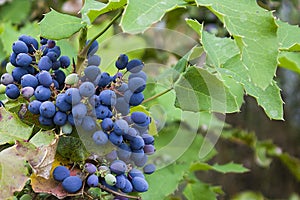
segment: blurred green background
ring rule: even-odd
[[[220,195],[219,199],[268,199],[299,199],[300,191],[300,183],[285,165],[277,158],[264,167],[255,158],[253,149],[241,142],[232,140],[220,139],[217,144],[216,148],[219,153],[209,162],[214,163],[224,163],[232,161],[239,163],[250,169],[249,173],[224,175],[213,172],[200,172],[196,175],[203,181],[215,185],[221,185],[225,195]],[[276,79],[282,89],[282,94],[284,101],[285,121],[270,121],[252,97],[246,97],[240,113],[227,115],[226,122],[232,125],[232,129],[238,132],[244,130],[250,132],[254,131],[258,140],[272,140],[275,145],[296,158],[300,158],[300,91],[300,83],[299,74],[278,67]],[[1,0],[0,5],[0,54],[1,66],[0,75],[5,72],[5,68],[11,49],[11,44],[21,34],[29,34],[38,38],[39,31],[37,23],[43,18],[43,14],[50,11],[50,7],[61,12],[77,15],[82,5],[82,0],[71,0],[67,1],[59,0]],[[208,9],[191,7],[187,9],[177,9],[168,13],[156,26],[164,27],[181,32],[197,39],[197,35],[185,24],[185,17],[196,18],[199,22],[204,22],[206,30],[221,37],[228,35],[221,22]],[[275,1],[261,0],[257,3],[265,9],[274,11],[274,15],[282,20],[295,25],[300,25],[300,0],[281,0]],[[105,67],[109,66],[119,53],[115,49],[122,52],[122,46],[126,47],[131,46],[135,49],[146,47],[146,39],[138,36],[130,36],[120,45],[120,37],[110,43],[103,42],[98,53],[102,59],[102,63]],[[169,66],[175,63],[179,58],[169,53],[152,49],[132,51],[131,56],[141,57],[147,63],[158,63]],[[69,41],[60,41],[60,45],[67,55],[75,58],[77,45],[75,36]],[[106,22],[107,15],[99,17],[88,33],[93,36]],[[107,32],[105,36],[99,39],[100,43],[115,34],[121,32],[120,28],[116,25]],[[294,166],[296,172],[300,174],[300,163]],[[154,37],[159,44],[159,37]],[[243,193],[249,190],[253,193]],[[236,196],[242,193],[243,196]]]

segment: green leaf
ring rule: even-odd
[[[0,42],[1,40],[3,47],[3,51],[7,54],[5,55],[10,55],[12,51],[12,44],[16,41],[18,40],[19,34],[15,28],[9,23],[2,23],[4,24],[0,24],[0,29],[2,28],[3,31],[2,32],[0,35]]]
[[[197,162],[192,165],[190,169],[193,171],[203,170],[205,171],[209,170],[213,170],[224,174],[227,173],[244,173],[249,171],[248,169],[244,167],[240,164],[232,163],[234,162],[227,163],[223,165],[216,164],[212,165],[206,164],[208,163]]]
[[[203,46],[204,50],[207,54],[207,59],[206,63],[210,64],[214,67],[221,67],[221,65],[225,63],[228,59],[240,53],[238,48],[234,41],[235,40],[233,40],[229,38],[219,38],[211,34],[206,31],[203,31],[203,25],[198,23],[200,22],[194,20],[188,19],[187,22],[189,26],[190,26],[199,34],[201,42]]]
[[[300,53],[298,52],[288,52],[282,51],[284,52],[280,52],[278,59],[279,63],[279,66],[293,71],[297,73],[300,73]]]
[[[55,136],[55,132],[53,131],[41,131],[41,130],[33,136],[30,140],[30,143],[37,147],[44,146],[51,144],[56,137]]]
[[[217,200],[216,195],[212,190],[210,186],[199,181],[194,182],[196,183],[188,183],[184,189],[183,192],[184,196],[189,200],[200,200],[198,199],[205,200]]]
[[[180,78],[175,84],[174,88],[176,92],[176,100],[175,105],[183,110],[185,110],[197,112],[202,111],[215,112],[226,113],[235,112],[239,111],[239,106],[235,95],[230,92],[229,88],[225,85],[223,81],[219,79],[216,75],[214,75],[207,70],[201,68],[197,68],[193,66],[188,68],[188,69]]]
[[[191,134],[189,130],[181,129],[177,134],[177,125],[172,124],[170,127],[166,127],[160,133],[159,138],[156,143],[158,150],[155,156],[152,160],[160,168],[153,174],[149,176],[145,176],[150,186],[149,191],[144,193],[141,195],[143,200],[161,199],[165,198],[176,190],[185,173],[189,171],[190,164],[195,161],[199,160],[198,152],[203,141],[203,138],[199,135],[195,136],[194,134]],[[173,163],[167,164],[169,159],[173,159],[172,154],[180,152],[181,156],[179,158],[173,161]],[[174,140],[174,138],[178,137],[179,133],[181,140],[178,139],[178,145],[174,145],[167,147],[168,143]],[[193,141],[188,148],[184,147],[185,142],[191,139]],[[160,167],[163,165],[165,167]]]
[[[61,39],[68,38],[85,26],[84,22],[83,24],[81,20],[82,19],[69,15],[60,13],[52,9],[49,13],[46,14],[40,23],[41,36],[49,39],[53,39],[57,40]]]
[[[278,30],[277,35],[278,33],[278,39],[280,47],[281,50],[288,51],[300,51],[300,39],[297,37],[294,36],[299,35],[300,35],[300,30],[299,26],[293,25],[288,24],[288,23],[277,20],[276,22],[278,25]]]
[[[14,0],[11,2],[9,2],[0,7],[0,17],[1,21],[8,21],[17,24],[21,24],[23,20],[27,20],[28,15],[30,14],[31,6],[31,1],[26,1]]]
[[[0,195],[0,199],[10,199],[14,196],[14,192],[17,191],[21,191],[25,185],[28,179],[27,175],[28,173],[27,168],[25,164],[26,161],[25,158],[20,155],[16,149],[16,146],[12,146],[0,152],[0,191],[1,191]]]
[[[81,8],[82,17],[83,21],[84,21],[89,24],[93,23],[94,20],[99,16],[105,13],[122,8],[123,7],[127,4],[127,0],[108,0],[110,1],[106,4],[98,1],[92,0],[86,0],[84,5],[82,9]]]
[[[61,156],[74,162],[78,161],[82,161],[86,159],[89,154],[88,153],[85,147],[79,138],[78,138],[70,136],[66,137],[60,137],[57,148],[57,153],[61,155]]]
[[[181,0],[156,0],[148,1],[132,0],[128,0],[128,4],[125,9],[124,14],[121,20],[121,26],[124,32],[131,33],[137,33],[142,32],[144,31],[154,23],[161,20],[165,13],[181,6],[182,6],[186,4]]]
[[[249,71],[251,81],[260,88],[265,89],[271,84],[277,68],[278,45],[277,36],[277,26],[273,14],[263,9],[257,5],[256,1],[240,0],[242,1],[228,0],[196,0],[198,5],[205,6],[217,15],[218,18],[222,21],[229,32],[234,38],[241,52],[241,59]]]
[[[236,164],[236,163],[231,162],[223,165],[215,164],[212,166],[212,169],[221,173],[244,173],[249,171],[248,169],[244,167],[240,164]]]
[[[237,82],[242,84],[247,94],[255,98],[260,106],[262,107],[269,118],[272,119],[283,120],[283,102],[280,93],[280,89],[277,85],[275,81],[272,81],[272,84],[270,85],[264,90],[257,86],[253,85],[250,79],[247,75],[247,70],[246,66],[242,62],[239,56],[236,56],[230,59],[224,64],[222,68],[217,69],[222,76],[228,76],[233,78]]]
[[[236,195],[231,199],[233,200],[265,200],[264,196],[262,194],[250,191],[244,191],[246,192],[242,192]]]
[[[1,123],[0,130],[0,145],[7,143],[13,144],[16,140],[28,140],[32,132],[33,128],[25,124],[20,120],[18,116],[7,111],[2,107],[0,107],[0,125]]]

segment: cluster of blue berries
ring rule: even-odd
[[[155,152],[154,137],[148,133],[151,118],[143,112],[130,112],[130,107],[140,105],[144,99],[143,92],[146,86],[147,76],[143,71],[144,63],[138,59],[129,60],[127,54],[121,54],[115,62],[117,73],[113,75],[101,71],[99,67],[102,59],[96,53],[99,47],[98,42],[94,40],[87,53],[86,66],[82,74],[72,73],[66,76],[63,70],[70,66],[70,59],[66,56],[61,56],[61,52],[55,41],[41,38],[39,47],[37,40],[29,36],[23,35],[12,46],[13,51],[10,57],[10,62],[14,67],[11,73],[6,73],[1,76],[1,84],[5,86],[5,94],[10,99],[24,98],[28,101],[27,110],[37,116],[41,125],[50,127],[55,126],[60,127],[64,134],[71,134],[76,126],[76,132],[91,133],[91,139],[97,146],[105,148],[107,144],[113,146],[113,150],[106,155],[101,155],[104,160],[96,165],[86,162],[85,170],[89,175],[87,179],[87,186],[95,187],[101,184],[114,190],[126,193],[133,192],[144,192],[148,190],[148,184],[143,174],[152,174],[155,170],[155,166],[148,162],[148,156]],[[54,179],[61,182],[65,190],[70,193],[74,193],[82,189],[82,179],[76,176],[71,176],[67,168],[60,166],[53,171]]]

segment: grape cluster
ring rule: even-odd
[[[147,164],[148,156],[155,152],[154,137],[148,133],[151,117],[140,111],[130,112],[131,107],[140,105],[144,99],[143,92],[146,86],[147,76],[143,71],[144,65],[142,61],[138,59],[129,60],[127,54],[121,54],[115,62],[117,72],[113,75],[101,71],[99,67],[102,59],[96,53],[99,46],[97,41],[93,41],[88,51],[83,74],[70,73],[67,77],[63,70],[70,65],[70,59],[66,56],[61,56],[61,52],[55,41],[41,38],[40,47],[36,39],[22,34],[12,47],[13,52],[10,57],[10,61],[14,68],[11,73],[6,73],[1,76],[1,83],[6,86],[5,91],[7,97],[11,99],[23,98],[28,101],[27,107],[30,112],[38,117],[40,125],[60,127],[64,134],[71,134],[76,125],[77,132],[91,133],[91,141],[104,148],[108,145],[114,146],[112,151],[106,155],[100,155],[104,159],[96,165],[87,162],[84,169],[89,175],[87,179],[87,185],[94,187],[100,183],[114,190],[126,193],[133,192],[144,192],[148,190],[148,184],[143,174],[152,174],[156,167],[152,164]],[[83,186],[80,177],[71,176],[66,168],[61,166],[56,168],[53,172],[54,179],[61,182],[65,190],[70,193],[75,193]],[[137,169],[142,168],[143,172]]]
[[[52,175],[53,175],[54,180],[61,182],[62,182],[62,185],[63,189],[69,193],[74,193],[78,192],[81,188],[83,184],[83,183],[80,177],[78,176],[70,176],[70,172],[69,169],[64,166],[57,166],[53,171]]]
[[[6,86],[5,93],[8,98],[12,99],[16,99],[21,96],[30,102],[28,105],[28,109],[31,113],[39,115],[39,123],[46,126],[58,125],[59,126],[66,124],[68,116],[66,112],[70,110],[72,106],[61,102],[57,96],[58,92],[65,87],[65,81],[66,75],[61,69],[67,68],[70,64],[70,59],[66,56],[61,56],[60,47],[56,45],[56,41],[41,38],[41,46],[39,49],[37,40],[29,36],[21,35],[19,40],[13,43],[12,48],[13,51],[10,57],[10,62],[14,67],[11,73],[6,73],[1,76],[1,83]]]

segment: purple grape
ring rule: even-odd
[[[72,107],[72,113],[74,118],[84,118],[87,113],[87,109],[85,104],[81,103],[78,104]]]
[[[128,78],[129,80],[136,77],[142,78],[146,83],[147,79],[147,74],[145,72],[141,71],[137,73],[131,73]]]
[[[51,96],[51,90],[48,88],[41,85],[39,85],[35,90],[34,96],[35,96],[37,100],[42,101],[47,101]]]
[[[143,170],[145,174],[151,174],[155,172],[156,168],[157,167],[153,164],[148,164],[144,166]]]
[[[54,180],[61,182],[66,178],[70,176],[70,173],[69,169],[64,166],[57,166],[53,171],[52,175],[53,175]]]
[[[116,160],[112,162],[110,166],[110,168],[111,172],[116,174],[118,175],[123,174],[127,171],[127,167],[126,163],[125,163],[121,160]]]
[[[52,118],[54,116],[56,111],[55,106],[51,101],[47,101],[43,102],[40,106],[40,115],[47,118]]]
[[[121,174],[122,175],[117,175],[116,178],[116,182],[115,186],[120,189],[121,189],[125,188],[126,184],[126,179],[127,179],[125,175]]]
[[[81,84],[79,88],[80,95],[86,97],[92,97],[90,96],[94,95],[95,91],[95,87],[93,83],[89,82],[85,82]]]
[[[94,164],[90,163],[86,163],[84,166],[84,171],[90,174],[94,174],[97,170],[97,168]]]
[[[4,85],[12,84],[14,80],[14,79],[12,75],[8,73],[4,73],[1,77],[1,83]]]
[[[143,69],[144,65],[142,61],[138,59],[134,59],[130,61],[129,61],[127,65],[126,66],[127,71],[129,71],[133,73],[137,73]]]
[[[135,191],[136,190],[138,192],[145,192],[147,191],[149,186],[148,185],[147,181],[144,179],[140,177],[134,177],[131,182],[132,182],[132,185]]]
[[[101,58],[97,55],[93,55],[89,57],[88,58],[88,66],[93,66],[91,65],[98,66],[99,66],[101,62]]]
[[[84,69],[84,73],[87,78],[91,81],[95,81],[97,77],[101,72],[99,67],[94,65],[91,65],[89,66]]]
[[[17,54],[22,53],[26,53],[27,55],[28,51],[28,48],[26,44],[24,42],[20,41],[17,41],[13,43],[12,48],[13,52]]]
[[[99,179],[98,176],[97,176],[94,174],[90,175],[87,179],[87,183],[89,187],[97,187],[99,183]]]
[[[83,119],[82,123],[81,124],[82,128],[86,131],[91,131],[95,129],[96,127],[96,123],[94,119],[90,116],[85,116]]]
[[[69,193],[75,193],[80,190],[80,189],[82,186],[82,180],[77,176],[70,176],[66,178],[65,178],[62,183],[62,185],[63,189]]]
[[[53,124],[53,122],[52,118],[47,118],[41,115],[39,117],[39,122],[41,125],[48,126],[52,126]]]
[[[40,113],[39,111],[41,103],[41,102],[37,100],[34,100],[28,104],[28,109],[31,113],[35,114],[39,114]]]
[[[145,88],[146,87],[146,83],[144,79],[137,77],[129,79],[128,84],[128,88],[132,91],[130,92],[137,93],[142,92]]]
[[[56,102],[55,104],[58,109],[63,112],[66,112],[71,110],[72,106],[72,105],[67,102],[66,101],[66,97],[67,97],[66,93],[62,93],[58,94],[56,98]]]
[[[37,87],[39,83],[37,78],[34,76],[30,74],[25,74],[27,75],[22,76],[21,81],[21,85],[22,87],[26,87],[28,86],[34,88],[36,88]]]
[[[100,130],[101,131],[96,131],[93,135],[92,137],[94,141],[97,145],[103,145],[107,143],[108,142],[108,138],[107,134]]]
[[[138,136],[135,137],[130,140],[130,145],[131,149],[135,150],[139,150],[143,148],[145,145],[144,141],[142,137],[138,135]]]
[[[45,55],[48,57],[49,57],[52,62],[52,63],[57,61],[58,57],[56,53],[54,52],[49,52]]]
[[[118,135],[114,132],[112,132],[108,135],[110,136],[108,137],[111,143],[113,143],[113,144],[118,146],[119,145],[122,143],[123,139],[122,135]]]
[[[118,58],[116,62],[115,61],[115,66],[120,70],[125,69],[128,63],[128,56],[125,54],[121,54]]]
[[[66,90],[65,95],[66,93],[65,101],[70,104],[75,105],[79,103],[80,103],[81,99],[81,96],[78,89],[76,88],[70,88]]]
[[[67,56],[61,56],[59,59],[59,60],[61,67],[65,69],[65,68],[69,67],[71,62],[70,63],[70,58]]]
[[[6,88],[5,93],[8,98],[12,99],[16,99],[20,96],[20,92],[18,87],[14,84],[10,84],[6,86]]]
[[[101,104],[108,106],[114,106],[116,103],[116,95],[114,91],[110,90],[103,90],[99,95],[99,97]]]
[[[49,71],[51,68],[53,63],[52,62],[50,58],[46,56],[44,56],[39,60],[38,65],[39,70],[44,70]]]
[[[53,40],[47,40],[47,47],[50,48],[54,48],[56,46],[56,42]]]
[[[133,187],[131,183],[127,178],[126,180],[125,187],[122,189],[120,190],[125,193],[129,193],[133,191]]]
[[[27,86],[29,87],[25,87],[21,89],[21,93],[23,97],[28,99],[34,95],[34,88]]]
[[[39,83],[45,87],[50,87],[50,86],[53,82],[53,80],[50,73],[48,71],[42,70],[37,76]]]
[[[156,150],[154,146],[155,145],[148,144],[150,145],[145,145],[143,149],[144,149],[145,154],[150,155],[154,154]]]
[[[66,124],[67,120],[67,114],[63,112],[59,111],[57,111],[54,116],[53,119],[54,124],[60,126],[62,126]]]
[[[30,65],[32,61],[32,57],[25,53],[19,53],[16,58],[16,63],[18,66],[25,67]]]
[[[112,130],[113,126],[113,122],[111,118],[107,118],[103,119],[101,123],[101,127],[104,131],[108,131]]]
[[[53,48],[49,48],[48,51],[49,52],[55,52],[59,58],[61,54],[61,51],[59,46],[54,46]]]

